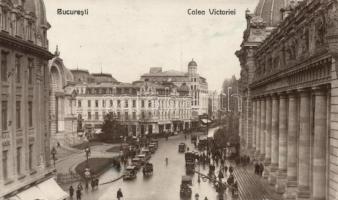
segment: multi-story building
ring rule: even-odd
[[[168,82],[172,83],[178,87],[180,87],[183,85],[187,85],[189,88],[189,92],[192,99],[191,103],[192,107],[193,113],[192,113],[194,120],[197,120],[199,115],[208,114],[208,85],[206,79],[198,74],[197,69],[197,63],[193,60],[188,63],[188,72],[174,71],[176,70],[162,71],[162,67],[151,68],[149,73],[144,74],[141,76],[141,80],[146,81],[157,83],[164,83]]]
[[[157,84],[145,81],[137,81],[131,84],[123,83],[114,83],[110,82],[92,83],[81,83],[71,87],[76,93],[74,109],[79,118],[83,120],[83,126],[87,129],[95,129],[99,130],[104,120],[104,116],[109,112],[113,112],[117,117],[126,127],[129,134],[134,136],[139,135],[163,133],[165,131],[177,131],[190,128],[191,117],[191,98],[189,95],[189,89],[187,85],[183,85],[179,88],[172,84]]]
[[[209,95],[208,99],[209,103],[208,114],[210,119],[218,119],[220,115],[221,107],[221,101],[220,94],[216,91],[209,91]]]
[[[52,54],[48,50],[47,30],[51,27],[47,21],[44,5],[42,0],[8,0],[0,2],[0,81],[0,105],[1,109],[0,120],[1,121],[0,128],[1,133],[0,142],[0,199],[27,199],[27,195],[34,195],[38,199],[51,199],[47,197],[53,196],[57,198],[66,198],[67,194],[61,192],[52,178],[52,173],[54,169],[51,163],[49,115],[49,108],[47,99],[49,98],[49,79],[48,60],[52,58]],[[55,190],[46,191],[46,187],[55,187]]]
[[[247,25],[240,50],[235,54],[240,58],[241,68],[241,88],[243,107],[241,115],[241,139],[243,152],[249,153],[265,163],[264,177],[287,199],[309,199],[336,200],[338,196],[338,123],[338,83],[337,79],[338,71],[338,39],[338,2],[334,0],[305,0],[301,1],[267,0],[260,0],[254,13],[246,12]]]

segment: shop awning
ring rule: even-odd
[[[38,184],[37,188],[39,188],[44,195],[45,196],[46,196],[48,200],[62,200],[68,198],[68,194],[60,188],[58,184],[56,183],[54,179],[51,178],[46,181],[42,182],[43,183]]]
[[[201,121],[205,124],[213,122],[212,121],[208,119],[201,119]]]
[[[49,179],[35,186],[30,187],[30,188],[19,193],[14,197],[10,199],[17,200],[63,200],[68,198],[69,196],[66,192],[62,190],[52,177]]]

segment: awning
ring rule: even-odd
[[[52,177],[49,179],[39,184],[21,192],[14,197],[13,197],[9,199],[18,200],[63,200],[68,198],[69,196],[66,192],[62,190]]]
[[[56,181],[52,178],[46,181],[42,182],[43,183],[38,184],[37,188],[39,188],[44,195],[45,196],[46,196],[48,200],[62,200],[68,198],[68,194],[60,188],[60,186],[55,182]]]
[[[95,132],[93,133],[97,134],[101,134],[102,133],[101,129],[95,129]]]

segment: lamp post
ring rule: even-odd
[[[230,91],[232,88],[233,87],[228,87],[227,91],[228,93],[228,106],[227,104],[228,108],[228,112],[230,112],[230,104],[229,106],[230,100]]]
[[[54,146],[51,151],[53,162],[55,168],[55,166],[56,156],[57,152]]]
[[[87,145],[89,146],[85,148],[85,152],[86,156],[87,167],[89,167],[89,158],[91,151],[89,145]]]

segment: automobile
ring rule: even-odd
[[[178,147],[178,150],[180,153],[184,153],[186,149],[186,144],[184,143],[180,143]]]
[[[145,154],[147,156],[151,156],[151,153],[149,149],[148,148],[144,148],[141,150],[141,154]]]
[[[136,157],[132,159],[132,165],[136,166],[137,170],[141,168],[142,164],[142,160],[140,158]]]
[[[149,149],[151,153],[155,153],[156,149],[154,144],[150,144],[149,147]]]
[[[156,141],[157,142],[152,141],[152,143],[151,141],[149,147],[150,145],[154,146],[155,150],[159,149],[158,148],[158,142]]]
[[[151,157],[145,154],[140,154],[136,156],[139,158],[140,158],[142,164],[146,163],[150,158]]]
[[[192,194],[192,189],[190,187],[192,184],[192,177],[188,176],[182,176],[182,179],[180,187],[180,196],[186,198],[190,198]]]
[[[143,175],[145,176],[149,176],[153,174],[153,164],[148,162],[144,165],[142,172],[143,170]]]
[[[136,178],[136,175],[137,171],[136,166],[132,165],[129,165],[125,170],[123,178],[123,180],[132,180]]]

